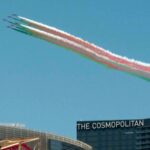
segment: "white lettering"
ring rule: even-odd
[[[111,128],[111,122],[106,122],[105,124],[105,128]]]
[[[140,120],[139,122],[139,126],[144,126],[144,120]]]
[[[96,123],[92,123],[92,129],[96,130],[95,129],[97,128]]]
[[[77,125],[77,129],[80,130],[88,130],[92,129],[94,130],[98,129],[113,128],[122,128],[137,127],[144,126],[144,120],[126,120],[128,121],[124,120],[120,120],[122,121],[108,121],[98,122],[94,122],[90,123],[92,122],[88,122],[78,123]]]
[[[90,128],[90,123],[80,123],[82,124],[77,124],[77,129],[80,130],[89,130]]]

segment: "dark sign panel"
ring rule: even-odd
[[[90,122],[86,121],[81,122],[83,121],[81,121],[77,122],[77,128],[78,132],[80,130],[95,130],[99,129],[114,128],[127,128],[136,127],[140,127],[144,126],[144,120],[116,120],[114,121],[88,121]]]

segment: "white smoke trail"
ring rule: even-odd
[[[105,65],[112,68],[130,73],[139,76],[148,80],[150,80],[150,64],[145,63],[131,59],[126,58],[128,57],[123,57],[110,52],[102,48],[83,40],[70,34],[53,27],[48,26],[26,18],[19,16],[16,18],[17,22],[11,24],[16,27],[13,27],[14,30],[34,36],[47,41],[58,45],[72,50],[75,52],[79,53],[95,61]]]

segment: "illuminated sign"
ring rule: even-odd
[[[140,127],[144,126],[144,120],[118,120],[116,121],[100,121],[90,122],[92,121],[88,122],[77,122],[77,130],[95,130],[99,129],[114,128],[125,128],[136,127]]]

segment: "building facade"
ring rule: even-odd
[[[12,126],[8,125],[0,125],[0,144],[2,140],[3,141],[7,141],[15,139],[28,138],[36,138],[40,140],[32,142],[30,143],[26,143],[28,144],[27,146],[31,148],[29,149],[40,150],[92,150],[92,147],[82,142],[73,140],[65,137],[63,137],[48,133],[35,131],[26,129],[23,127],[16,126],[14,125]]]
[[[140,120],[118,120],[98,121],[78,121],[77,124],[77,139],[86,143],[92,146],[94,150],[150,150],[150,119],[142,119]]]

